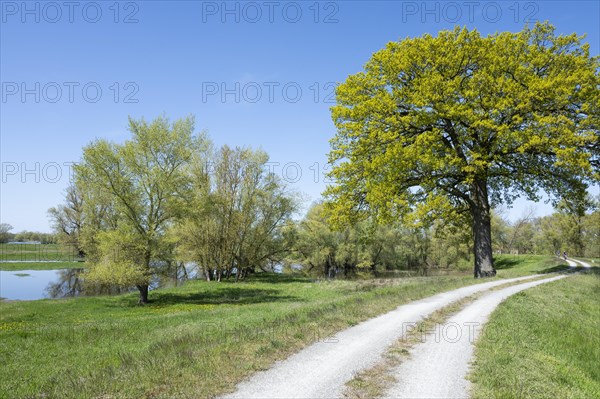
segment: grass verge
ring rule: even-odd
[[[307,279],[282,276],[258,276],[252,280],[238,284],[230,283],[212,284],[199,281],[191,282],[180,288],[152,292],[153,303],[143,307],[135,306],[135,295],[0,303],[0,358],[4,364],[0,371],[0,397],[99,397],[186,398],[209,397],[232,388],[237,381],[257,370],[266,368],[275,360],[283,358],[310,343],[325,338],[334,332],[391,309],[402,303],[475,282],[471,277],[449,277],[425,278],[393,280],[314,282]]]
[[[525,397],[548,398],[600,398],[600,277],[597,270],[589,270],[568,278],[529,289],[511,297],[501,304],[492,315],[477,343],[474,367],[470,378],[474,384],[472,394],[474,398],[506,398]]]

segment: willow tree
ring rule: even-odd
[[[105,140],[98,140],[84,148],[82,160],[75,168],[76,185],[85,193],[88,207],[97,208],[100,203],[110,202],[110,207],[117,216],[117,223],[109,229],[102,229],[95,234],[94,246],[99,254],[90,259],[92,266],[87,278],[95,282],[137,287],[140,293],[139,303],[148,302],[148,292],[153,262],[164,261],[171,244],[166,237],[166,230],[181,215],[190,184],[188,169],[190,162],[205,144],[205,136],[194,136],[194,119],[190,117],[170,123],[166,118],[158,118],[149,123],[144,120],[129,120],[129,127],[133,137],[122,144],[111,143]]]
[[[85,257],[85,251],[80,241],[80,237],[84,222],[84,210],[83,198],[76,185],[72,184],[66,189],[65,196],[65,202],[57,207],[53,207],[48,210],[48,214],[51,220],[54,231],[60,243],[76,251],[77,257],[81,259]]]
[[[337,129],[330,154],[331,174],[338,182],[327,190],[332,210],[338,223],[367,214],[376,214],[380,219],[422,223],[436,219],[452,220],[466,215],[471,222],[474,240],[474,276],[481,277],[494,275],[491,240],[490,213],[493,206],[502,203],[511,204],[519,195],[535,201],[543,189],[555,200],[566,197],[582,196],[589,184],[599,180],[599,58],[590,56],[588,45],[578,35],[557,36],[552,26],[546,23],[516,33],[506,32],[483,36],[475,30],[459,29],[392,42],[372,56],[363,72],[351,76],[337,88],[337,103],[332,109],[332,116]]]
[[[297,201],[295,197],[275,175],[267,172],[268,155],[260,150],[223,146],[213,154],[212,161],[194,165],[191,169],[194,183],[188,201],[184,218],[172,230],[177,243],[180,257],[197,263],[207,280],[214,278],[219,281],[224,274],[228,276],[236,269],[236,280],[242,278],[257,268],[266,269],[282,262],[289,251],[286,244],[286,231],[291,222],[291,218],[297,207]]]

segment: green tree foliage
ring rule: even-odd
[[[600,225],[599,221],[600,213],[598,201],[586,196],[583,200],[561,201],[554,214],[535,220],[532,227],[536,232],[536,252],[541,253],[553,253],[565,251],[569,254],[575,256],[598,257],[600,253]]]
[[[343,229],[333,229],[323,204],[315,204],[309,210],[304,219],[297,223],[291,254],[287,261],[289,265],[299,264],[305,272],[331,278],[337,275],[352,276],[359,272],[367,272],[377,276],[381,271],[398,270],[414,270],[425,273],[432,269],[455,267],[462,260],[468,257],[469,246],[463,230],[454,226],[438,224],[431,228],[410,228],[387,225],[379,225],[370,220],[365,220],[347,226]]]
[[[550,253],[554,254],[558,253],[562,253],[564,249],[562,232],[557,221],[556,214],[539,218],[538,225],[539,229],[535,237],[536,252],[541,253]]]
[[[520,195],[536,200],[541,188],[555,199],[581,197],[590,182],[596,182],[600,179],[598,135],[600,95],[599,59],[589,55],[589,48],[577,35],[557,36],[550,24],[537,24],[518,33],[505,32],[483,37],[475,30],[459,29],[440,32],[437,37],[426,35],[390,43],[371,57],[363,72],[351,76],[337,88],[337,105],[332,108],[332,116],[338,131],[331,143],[330,161],[333,165],[331,176],[338,182],[327,190],[334,221],[338,225],[373,214],[383,221],[397,220],[424,225],[436,219],[452,220],[461,214],[468,214],[472,223],[475,277],[494,275],[491,238],[491,208],[501,203],[509,204]]]
[[[353,246],[357,242],[349,242],[350,230],[349,228],[344,231],[335,231],[330,228],[327,218],[323,210],[322,204],[315,204],[309,210],[305,218],[298,223],[294,245],[294,250],[290,259],[291,263],[299,263],[305,272],[333,278],[337,272],[344,270],[344,264],[352,268],[356,266],[358,260],[353,251],[348,251],[348,246]],[[345,250],[341,248],[343,241],[347,246]]]
[[[430,268],[454,268],[461,267],[466,264],[468,265],[467,261],[471,258],[472,248],[472,237],[470,234],[468,221],[458,219],[452,223],[447,223],[435,222],[429,235],[431,243],[429,244],[430,248],[426,265]]]
[[[190,117],[170,123],[166,118],[158,118],[151,122],[130,120],[131,139],[119,145],[100,139],[84,148],[82,161],[75,167],[75,181],[67,191],[64,204],[49,210],[54,227],[64,241],[84,252],[89,269],[85,276],[86,286],[112,290],[136,286],[140,293],[140,303],[147,303],[149,285],[153,277],[166,271],[187,273],[184,262],[195,262],[206,278],[236,275],[236,280],[257,269],[271,270],[283,261],[289,250],[291,215],[296,211],[297,200],[274,174],[268,173],[266,165],[268,158],[265,152],[225,146],[216,151],[205,135],[194,135],[194,120]]]
[[[15,234],[8,233],[8,239],[17,242],[38,242],[42,244],[51,244],[56,242],[56,235],[49,233],[44,233],[32,231],[27,231],[25,230]]]
[[[584,234],[586,215],[587,211],[591,209],[594,205],[590,197],[576,198],[569,200],[565,199],[558,204],[558,211],[562,224],[561,228],[562,236],[565,240],[566,244],[574,255],[583,256],[585,252],[585,238]]]
[[[267,171],[268,155],[262,151],[224,146],[209,157],[207,162],[194,165],[192,172],[194,184],[184,218],[175,226],[173,232],[179,245],[179,256],[183,259],[195,262],[200,268],[206,279],[220,280],[223,275],[230,276],[235,269],[236,280],[259,268],[265,270],[281,262],[287,253],[288,249],[285,231],[297,206],[297,202],[275,175]]]
[[[99,248],[100,244],[98,237],[101,232],[115,230],[119,227],[120,213],[113,196],[109,191],[97,189],[80,180],[73,182],[75,186],[79,185],[80,187],[76,189],[81,196],[82,224],[78,236],[78,244],[82,251],[85,255],[85,259],[91,264],[97,264],[101,256]],[[67,207],[69,206],[67,198]]]
[[[76,186],[84,191],[92,209],[110,209],[116,216],[112,230],[96,234],[91,238],[95,259],[90,259],[93,265],[87,277],[91,281],[97,280],[104,283],[107,279],[122,285],[136,285],[140,293],[140,303],[147,302],[151,262],[159,258],[165,249],[165,233],[167,228],[182,211],[181,206],[189,184],[186,168],[192,157],[205,140],[204,136],[193,136],[194,120],[190,117],[171,123],[166,118],[158,118],[151,123],[130,119],[129,123],[132,139],[117,145],[101,139],[84,148],[82,162],[75,167]]]
[[[83,258],[85,254],[80,238],[84,224],[84,214],[83,197],[76,185],[72,184],[66,189],[65,199],[65,203],[49,209],[48,213],[52,222],[52,226],[56,235],[58,242],[66,246],[74,249],[77,253],[79,257]]]
[[[600,207],[597,200],[595,210],[590,214],[586,218],[584,222],[584,229],[583,233],[584,237],[584,245],[585,250],[583,255],[590,258],[600,258]]]
[[[509,222],[505,218],[501,212],[494,210],[491,214],[491,228],[492,240],[494,252],[500,254],[509,252],[510,248],[511,231],[511,227]]]
[[[12,239],[12,235],[10,232],[13,228],[13,226],[7,223],[0,223],[0,243],[5,243]]]

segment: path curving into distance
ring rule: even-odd
[[[469,398],[470,382],[466,379],[474,351],[474,344],[483,326],[497,306],[508,297],[526,289],[567,277],[566,275],[558,276],[519,284],[488,293],[465,307],[445,322],[436,334],[429,335],[413,348],[410,353],[410,358],[391,371],[398,381],[385,393],[384,398]]]
[[[590,268],[591,266],[589,263],[579,260],[571,258],[567,258],[566,260],[570,267],[576,267],[580,266],[586,268]]]
[[[400,306],[394,310],[337,333],[334,337],[311,345],[286,359],[275,363],[269,370],[258,372],[238,385],[235,392],[221,398],[275,398],[279,399],[296,398],[341,398],[346,382],[353,378],[356,373],[375,365],[390,345],[402,337],[405,332],[417,322],[451,303],[471,295],[503,284],[522,281],[542,276],[542,274],[494,281],[464,287]]]

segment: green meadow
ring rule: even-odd
[[[480,282],[467,273],[445,276],[345,281],[315,280],[300,276],[262,273],[251,276],[247,281],[213,283],[195,280],[178,287],[151,291],[149,305],[138,306],[136,294],[30,301],[0,301],[0,397],[23,398],[37,397],[60,398],[101,397],[193,398],[213,396],[232,389],[240,380],[315,341],[325,340],[337,331],[393,309],[401,304],[466,285]],[[497,262],[505,264],[496,278],[559,270],[565,267],[560,260],[548,257],[509,258],[501,256]]]

